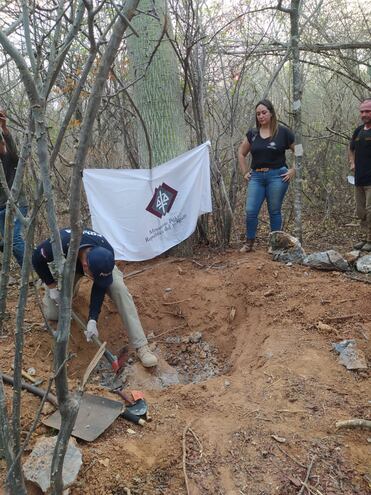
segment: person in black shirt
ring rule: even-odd
[[[12,187],[18,164],[18,155],[16,145],[6,123],[6,115],[4,111],[0,109],[0,157],[9,189]],[[13,241],[13,253],[19,265],[22,266],[24,254],[24,241],[22,235],[22,225],[17,216],[14,220]],[[5,227],[6,204],[8,199],[5,191],[0,183],[0,234],[4,237]],[[27,215],[27,201],[22,187],[20,193],[17,199],[17,205],[23,216]]]
[[[361,228],[364,233],[362,240],[354,245],[355,249],[371,252],[371,98],[367,98],[360,104],[360,116],[363,124],[354,131],[349,147],[349,160],[351,169],[355,172],[355,193],[356,213],[361,222]]]
[[[294,168],[288,169],[286,162],[285,153],[288,148],[294,151],[294,135],[288,128],[278,124],[275,109],[269,100],[265,99],[258,102],[255,108],[256,116],[256,128],[249,130],[238,151],[238,160],[241,172],[248,182],[246,208],[246,242],[240,251],[245,252],[252,251],[254,245],[258,223],[258,217],[262,204],[266,199],[268,207],[271,231],[282,230],[282,218],[281,209],[284,197],[288,188],[289,182],[296,172]],[[251,170],[249,170],[245,159],[249,152],[252,156]]]
[[[88,343],[94,335],[98,337],[97,321],[106,292],[114,302],[128,333],[130,343],[137,351],[138,356],[144,367],[151,367],[157,365],[157,358],[148,347],[148,342],[139,319],[133,299],[124,283],[122,273],[115,265],[114,250],[104,236],[92,230],[87,229],[82,232],[76,266],[75,287],[81,277],[85,275],[93,281],[91,293],[88,322],[85,334]],[[37,246],[33,253],[32,262],[34,269],[47,288],[43,300],[44,310],[46,318],[52,320],[58,320],[58,313],[59,291],[55,280],[48,265],[54,260],[51,241],[47,239]],[[71,236],[71,230],[67,228],[60,230],[60,234],[63,252],[67,257]]]

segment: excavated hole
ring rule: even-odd
[[[198,383],[227,372],[228,370],[228,364],[219,355],[217,347],[210,343],[202,339],[202,335],[199,331],[188,337],[168,336],[162,343],[162,353],[164,358],[168,364],[176,369],[180,377],[180,382],[185,384],[190,383]]]
[[[95,379],[103,386],[111,389],[123,382],[124,386],[135,387],[139,385],[148,389],[163,389],[172,385],[179,384],[198,383],[219,375],[224,374],[229,370],[230,365],[220,353],[215,345],[203,339],[201,332],[196,332],[188,336],[182,337],[176,335],[164,337],[160,342],[156,342],[155,353],[159,356],[160,362],[159,366],[150,371],[144,370],[137,361],[130,358],[118,380],[105,359],[102,359],[95,369]],[[137,377],[144,372],[145,376]]]

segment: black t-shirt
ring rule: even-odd
[[[286,166],[286,161],[285,152],[295,140],[293,132],[286,127],[279,125],[278,130],[275,136],[264,139],[260,136],[259,130],[255,129],[250,129],[246,135],[251,147],[250,151],[252,156],[251,169],[262,168],[278,168]]]
[[[355,154],[355,186],[371,186],[371,129],[364,130],[364,125],[357,128],[354,132],[350,144],[350,148]]]

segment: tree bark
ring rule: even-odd
[[[302,114],[301,110],[302,104],[302,77],[300,60],[299,39],[299,12],[301,0],[291,0],[290,18],[291,22],[291,36],[292,58],[292,74],[293,96],[292,108],[293,118],[293,128],[295,135],[295,162],[296,174],[294,182],[294,200],[295,222],[295,234],[302,242],[302,159],[303,155],[302,136]]]
[[[134,83],[132,94],[134,102],[140,113],[148,132],[150,143],[149,151],[143,126],[138,123],[137,130],[137,139],[139,162],[140,167],[145,168],[163,163],[186,151],[187,144],[180,78],[177,62],[174,51],[168,38],[172,36],[171,20],[168,14],[166,0],[141,0],[140,6],[142,13],[133,20],[133,25],[136,31],[140,33],[140,37],[132,36],[127,39],[131,79]]]

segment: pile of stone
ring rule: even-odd
[[[347,253],[343,256],[338,252],[334,250],[330,250],[312,253],[307,255],[301,245],[300,241],[293,236],[282,231],[275,231],[270,234],[269,243],[269,253],[272,254],[273,260],[282,262],[288,264],[301,264],[315,269],[333,271],[348,272],[346,271],[356,270],[363,273],[371,273],[371,254],[366,254],[362,251],[358,250],[354,250]]]

